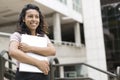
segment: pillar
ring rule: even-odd
[[[54,13],[53,16],[53,27],[54,31],[53,29],[54,33],[54,39],[57,43],[61,42],[61,25],[60,18],[60,14],[56,13]]]

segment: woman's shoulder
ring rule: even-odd
[[[20,36],[21,34],[19,32],[15,32],[13,33],[12,34],[12,35],[16,35]]]
[[[10,41],[14,40],[19,41],[21,40],[21,34],[19,32],[15,32],[13,33],[12,33],[10,37]]]

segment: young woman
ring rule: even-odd
[[[48,74],[50,70],[49,67],[49,63],[48,61],[40,60],[37,59],[27,55],[26,53],[28,52],[32,52],[32,53],[44,56],[54,56],[56,51],[55,50],[54,46],[52,44],[46,34],[47,32],[47,26],[45,25],[44,18],[41,13],[41,12],[37,6],[32,4],[29,4],[25,6],[22,10],[20,14],[19,22],[19,26],[18,30],[11,35],[10,39],[9,54],[18,61],[18,66],[16,74],[16,80],[49,80],[48,78]],[[21,35],[24,34],[35,36],[41,36],[46,38],[47,40],[47,47],[41,47],[31,46],[27,44],[23,43],[21,43]],[[19,62],[20,62],[36,66],[39,69],[44,73],[27,72],[20,72],[19,69]]]

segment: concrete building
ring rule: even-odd
[[[93,66],[104,70],[107,71],[107,67],[106,58],[105,48],[103,30],[102,24],[101,7],[100,0],[52,0],[10,0],[4,1],[6,0],[0,0],[0,51],[5,50],[3,49],[7,50],[9,45],[9,38],[10,34],[14,32],[16,28],[19,15],[20,12],[24,5],[28,3],[32,3],[38,5],[40,8],[45,17],[47,22],[48,22],[50,34],[48,35],[51,40],[56,48],[57,52],[56,57],[59,59],[60,63],[71,63],[84,62]],[[78,76],[87,76],[94,79],[95,80],[108,80],[108,79],[107,75],[98,71],[82,66],[76,67],[76,69],[73,65],[74,70],[71,70]],[[63,72],[70,73],[66,71],[64,67],[62,67],[61,70]],[[61,77],[63,77],[66,75],[61,74]]]

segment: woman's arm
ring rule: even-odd
[[[19,48],[20,49],[24,52],[30,52],[41,55],[46,56],[54,56],[56,53],[55,47],[53,45],[47,35],[43,36],[47,39],[47,47],[43,47],[31,46],[24,43],[20,43]]]
[[[56,53],[56,51],[53,45],[51,44],[53,43],[48,43],[47,47],[39,47],[31,46],[30,50],[31,48],[31,52],[32,52],[45,56],[54,56]]]
[[[37,67],[42,70],[44,74],[48,74],[49,70],[49,63],[45,61],[41,61],[30,56],[29,56],[23,52],[24,51],[19,50],[18,45],[19,47],[19,42],[15,41],[11,41],[9,47],[9,52],[10,56],[21,62],[33,65]]]
[[[24,52],[31,52],[45,56],[54,56],[56,52],[55,48],[52,43],[48,43],[47,47],[41,47],[31,46],[24,43],[20,43],[20,44],[19,48]]]

